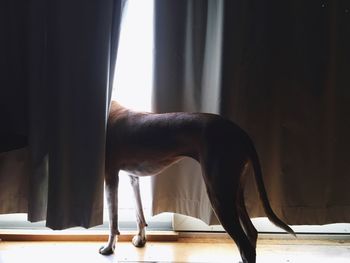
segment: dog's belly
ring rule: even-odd
[[[141,160],[130,162],[125,163],[121,165],[120,169],[126,172],[136,176],[150,176],[158,174],[173,164],[177,162],[183,158],[184,157],[172,157],[174,158],[170,158],[158,160]]]

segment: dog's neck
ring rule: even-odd
[[[122,109],[126,109],[126,108],[119,104],[117,101],[113,100],[111,102],[111,107],[110,105],[111,109],[115,110]]]
[[[111,101],[109,116],[109,119],[115,119],[128,113],[129,111],[129,110],[121,105],[117,102],[115,101]]]

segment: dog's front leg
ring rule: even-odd
[[[133,237],[132,242],[135,247],[142,247],[145,245],[146,241],[146,235],[145,228],[147,224],[145,220],[143,211],[141,198],[139,184],[139,177],[131,175],[129,175],[131,184],[134,192],[135,202],[135,206],[137,223],[138,233]]]
[[[118,176],[119,171],[111,173],[112,172],[106,172],[105,179],[105,190],[107,201],[109,217],[109,229],[110,231],[108,241],[106,245],[100,248],[99,252],[104,255],[108,255],[113,253],[115,248],[115,244],[117,240],[117,237],[120,233],[118,227],[118,194],[119,174]]]

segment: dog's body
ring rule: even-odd
[[[259,161],[253,143],[245,132],[233,123],[217,115],[200,113],[173,113],[157,114],[132,112],[113,101],[111,105],[107,130],[106,159],[106,170],[105,179],[110,221],[110,236],[107,244],[99,250],[101,254],[112,254],[118,233],[118,174],[119,170],[125,170],[130,174],[131,182],[135,193],[137,210],[138,233],[133,240],[134,246],[142,246],[146,243],[145,230],[146,224],[142,210],[138,181],[138,176],[151,175],[157,174],[173,163],[186,156],[195,159],[201,164],[202,172],[209,199],[216,215],[226,231],[237,244],[244,262],[254,263],[256,256],[255,251],[257,236],[257,232],[250,220],[244,204],[243,183],[243,172],[249,163],[252,165],[261,200],[267,216],[274,224],[293,234],[293,230],[279,219],[271,209],[264,186]]]

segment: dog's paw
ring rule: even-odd
[[[144,237],[139,236],[141,235],[135,235],[132,240],[132,244],[136,247],[144,247],[146,243],[146,238]]]
[[[114,253],[114,247],[111,247],[107,245],[108,246],[103,246],[99,249],[99,253],[103,255],[110,255]]]

